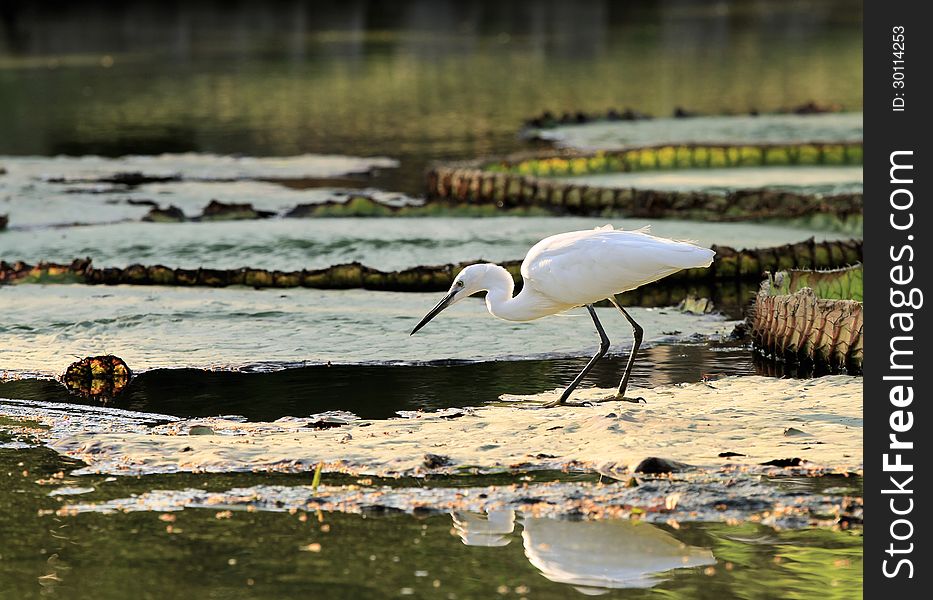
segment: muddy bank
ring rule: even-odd
[[[553,410],[541,409],[541,403],[554,398],[559,391],[525,397],[504,397],[501,405],[406,414],[404,418],[374,421],[336,414],[338,424],[322,424],[322,417],[287,417],[268,423],[251,423],[221,418],[184,420],[145,414],[146,423],[138,422],[139,416],[100,408],[92,415],[52,405],[40,406],[25,401],[3,401],[0,414],[15,419],[29,418],[40,424],[30,432],[58,452],[87,464],[79,473],[136,474],[186,472],[273,471],[308,471],[323,462],[325,472],[394,477],[512,470],[561,469],[596,472],[623,479],[638,471],[707,472],[730,465],[764,471],[793,467],[809,473],[861,471],[861,379],[845,376],[831,376],[812,380],[778,380],[759,377],[727,377],[716,381],[634,390],[647,404],[611,402]],[[607,398],[608,390],[590,389],[575,395],[578,400]],[[642,462],[651,457],[661,457],[669,467],[658,467],[659,461]]]

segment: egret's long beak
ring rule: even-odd
[[[431,309],[415,327],[409,335],[413,335],[442,311],[449,306],[458,290],[453,290],[438,303],[435,307]]]

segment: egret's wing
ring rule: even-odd
[[[657,280],[685,268],[710,266],[714,252],[691,244],[656,237],[642,231],[621,231],[601,228],[596,230],[572,232],[557,235],[544,239],[531,249],[522,264],[521,271],[526,283],[548,297],[569,304],[586,304]]]

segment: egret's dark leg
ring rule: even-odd
[[[544,406],[548,408],[567,404],[567,401],[572,393],[598,360],[605,355],[609,348],[610,342],[600,322],[592,305],[585,305],[595,325],[600,338],[600,344],[599,349],[582,370],[564,391],[558,400],[549,403]]]
[[[619,388],[618,399],[634,402],[643,402],[644,398],[626,398],[625,394],[635,359],[643,339],[644,330],[615,299],[613,296],[608,299],[616,306],[633,328],[634,336],[634,344],[625,369]]]

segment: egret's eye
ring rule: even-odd
[[[455,285],[459,288],[463,288],[464,287],[464,283],[462,280],[458,280]]]

